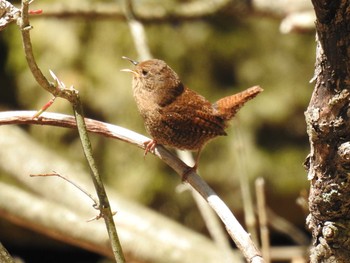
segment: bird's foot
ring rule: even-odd
[[[144,157],[146,156],[148,152],[154,153],[156,145],[157,145],[157,142],[154,140],[149,140],[151,141],[146,141],[144,144],[145,149],[144,156]]]

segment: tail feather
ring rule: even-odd
[[[229,96],[223,98],[219,100],[213,104],[214,109],[217,111],[217,115],[220,116],[226,120],[230,120],[245,103],[250,100],[257,96],[259,93],[263,91],[263,89],[259,86],[254,86],[252,87],[247,89],[239,93]]]

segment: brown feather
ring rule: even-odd
[[[215,114],[225,119],[225,120],[229,120],[233,118],[239,109],[248,101],[252,99],[258,95],[259,93],[263,91],[263,89],[259,86],[254,86],[252,87],[247,89],[239,93],[229,96],[223,98],[214,103],[213,106],[216,111]]]
[[[162,60],[152,59],[138,63],[130,59],[129,60],[136,66],[134,70],[124,70],[134,74],[133,81],[133,88],[134,96],[140,113],[144,120],[146,129],[153,139],[147,144],[145,153],[153,149],[157,143],[180,149],[195,150],[199,152],[206,143],[213,138],[226,134],[225,130],[227,121],[232,118],[241,107],[249,100],[254,97],[263,90],[258,86],[253,87],[234,95],[223,98],[212,104],[202,96],[184,86],[176,73]]]

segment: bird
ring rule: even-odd
[[[132,84],[133,94],[139,112],[143,119],[146,130],[153,138],[145,143],[145,155],[149,152],[153,152],[157,144],[159,144],[181,150],[188,150],[197,152],[194,166],[190,169],[196,171],[198,167],[199,158],[201,151],[208,141],[218,136],[223,136],[227,135],[225,130],[229,126],[229,122],[244,104],[258,95],[263,89],[259,86],[254,86],[239,93],[222,98],[213,103],[209,102],[206,98],[184,85],[177,74],[165,61],[158,59],[151,59],[139,62],[124,56],[122,58],[131,62],[136,67],[133,69],[123,69],[120,71],[129,72],[133,74]]]

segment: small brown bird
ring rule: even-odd
[[[122,57],[135,65],[135,69],[122,69],[124,71],[133,73],[133,95],[140,113],[144,120],[146,130],[151,135],[153,139],[145,143],[145,155],[150,151],[154,151],[156,144],[160,144],[183,150],[197,151],[197,155],[193,169],[197,169],[200,152],[203,147],[209,140],[221,135],[227,135],[225,131],[228,125],[228,121],[233,118],[237,111],[249,100],[253,98],[263,90],[261,87],[257,86],[252,87],[237,94],[225,97],[212,104],[202,96],[183,85],[177,74],[162,60],[154,59],[147,60],[140,63],[129,58]]]

